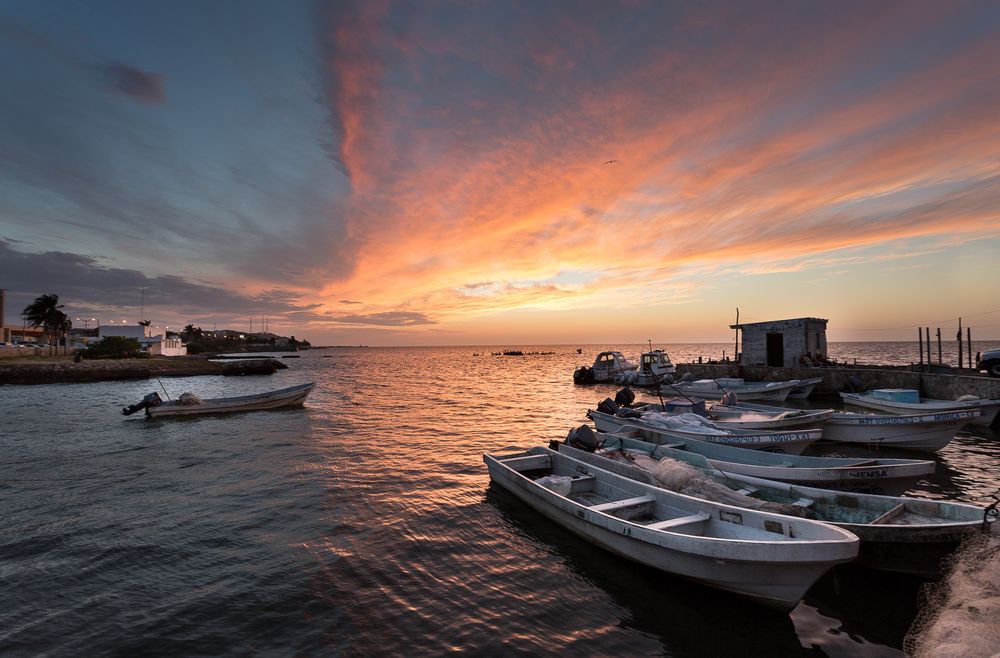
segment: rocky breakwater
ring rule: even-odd
[[[208,375],[251,375],[272,374],[279,369],[288,368],[285,364],[273,359],[264,359],[223,363],[202,358],[137,359],[117,360],[97,360],[74,362],[70,359],[37,361],[30,359],[22,359],[0,362],[0,384],[24,385],[62,383],[81,383],[102,381],[147,379],[155,377]]]

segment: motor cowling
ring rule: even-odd
[[[144,396],[140,402],[123,408],[121,413],[127,416],[149,407],[154,407],[159,405],[163,402],[158,393],[154,391]]]

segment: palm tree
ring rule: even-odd
[[[21,315],[28,324],[35,328],[42,327],[45,332],[46,339],[50,346],[50,354],[52,349],[51,345],[60,335],[64,335],[72,327],[72,323],[68,316],[62,311],[63,305],[59,304],[59,297],[55,294],[43,294],[30,304],[22,311]]]

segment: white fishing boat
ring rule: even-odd
[[[790,399],[806,399],[811,395],[816,386],[823,382],[823,377],[815,377],[817,378],[799,379],[799,386],[792,390],[787,397]]]
[[[575,383],[582,384],[608,382],[613,382],[623,373],[636,370],[636,364],[629,362],[619,351],[605,351],[598,354],[592,366],[580,366],[574,371],[573,378]]]
[[[794,409],[770,407],[763,405],[727,405],[716,402],[699,400],[691,401],[680,398],[663,401],[662,405],[658,403],[640,403],[633,405],[633,409],[643,414],[660,412],[673,413],[691,412],[704,415],[720,427],[725,428],[771,430],[782,430],[796,428],[820,428],[835,412],[831,409]]]
[[[946,446],[963,426],[973,422],[981,414],[977,410],[901,415],[867,414],[844,412],[834,413],[823,427],[823,440],[844,443],[857,443],[876,446],[935,452]]]
[[[671,362],[667,353],[661,349],[657,349],[644,352],[640,355],[640,361],[633,384],[639,386],[657,386],[666,378],[672,378],[676,371],[676,367]]]
[[[521,453],[499,456],[483,455],[492,482],[505,489],[556,524],[617,555],[656,569],[786,610],[793,608],[813,583],[833,566],[856,558],[859,540],[852,534],[828,524],[715,503],[675,493],[622,476],[540,446]]]
[[[702,456],[657,445],[649,451],[625,448],[618,439],[609,439],[602,449],[592,453],[564,444],[558,446],[559,452],[616,473],[685,494],[725,503],[815,519],[836,525],[857,535],[862,542],[856,563],[869,568],[933,578],[940,575],[943,559],[958,547],[962,539],[982,529],[985,517],[983,508],[963,503],[917,498],[842,492],[791,484],[718,471]]]
[[[715,469],[726,472],[814,487],[889,495],[900,495],[922,478],[935,472],[935,462],[925,460],[880,458],[825,457],[783,454],[723,445],[692,439],[680,440],[662,432],[620,425],[615,431],[596,435],[602,440],[607,440],[606,434],[620,438],[626,447],[649,451],[657,444],[703,456]]]
[[[147,416],[152,418],[264,410],[302,406],[315,384],[312,382],[305,384],[259,394],[235,397],[201,399],[190,394],[182,394],[178,399],[163,401],[155,393],[145,396],[142,402],[122,409],[122,413],[127,416],[144,408]]]
[[[978,410],[981,414],[970,420],[971,424],[988,427],[994,422],[1000,409],[1000,400],[975,398],[970,396],[964,396],[954,401],[919,397],[919,391],[912,389],[877,389],[861,393],[840,393],[841,397],[845,405],[849,405],[877,410],[893,414],[933,413],[940,412]]]
[[[777,382],[746,382],[741,378],[696,379],[688,382],[683,381],[661,385],[661,391],[665,394],[671,395],[680,394],[689,398],[708,399],[719,399],[725,394],[734,394],[738,401],[751,400],[777,402],[783,402],[793,390],[799,386],[799,380],[792,380]]]
[[[622,417],[591,409],[587,414],[600,431],[614,431],[621,426],[653,430],[676,439],[692,439],[727,446],[734,446],[799,456],[808,446],[822,438],[822,429],[766,430],[753,430],[718,426],[709,419],[693,414],[681,414],[645,413],[638,417]]]

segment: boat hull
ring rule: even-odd
[[[718,399],[726,392],[734,393],[739,401],[758,401],[783,402],[793,390],[799,386],[798,381],[792,381],[770,386],[766,384],[750,385],[721,388],[708,388],[679,384],[668,384],[661,387],[663,393],[672,395],[679,393],[690,398],[711,400]]]
[[[598,430],[611,432],[622,426],[651,430],[681,440],[693,439],[710,443],[799,456],[809,446],[819,440],[823,435],[820,429],[800,429],[789,431],[765,431],[755,432],[747,430],[746,434],[735,433],[713,435],[659,427],[646,424],[637,419],[622,418],[591,410],[590,415]]]
[[[819,520],[838,526],[855,534],[861,541],[859,554],[855,564],[876,570],[909,574],[925,578],[937,578],[941,573],[943,560],[958,547],[962,539],[981,530],[983,510],[973,505],[943,501],[853,493],[844,493],[715,471],[691,464],[708,478],[743,493],[756,502],[763,501],[781,502],[806,501]],[[654,486],[663,486],[649,470],[562,444],[558,450],[574,458]],[[905,513],[884,523],[873,522],[893,512],[898,505],[904,505]],[[684,456],[675,452],[664,456],[684,462]]]
[[[862,394],[840,393],[841,397],[845,405],[849,405],[882,411],[887,413],[907,415],[912,414],[977,410],[981,413],[977,418],[970,419],[969,424],[988,427],[993,424],[1000,412],[1000,400],[981,399],[964,401],[955,401],[928,399],[923,399],[918,403],[907,403],[881,399]]]
[[[625,443],[636,442],[638,449],[648,451],[649,447],[663,446],[664,450],[677,449],[700,456],[707,464],[720,471],[810,487],[896,496],[901,494],[935,470],[935,462],[927,460],[807,457],[775,454],[768,452],[714,444],[696,440],[685,440],[678,443],[658,431],[622,427],[610,436],[620,437]]]
[[[185,405],[173,400],[154,407],[147,407],[146,412],[148,417],[156,418],[253,411],[302,406],[315,385],[311,383],[256,395],[204,400],[201,404]]]
[[[849,534],[819,542],[765,541],[741,541],[651,530],[639,524],[591,509],[542,486],[502,464],[499,458],[484,455],[492,481],[553,522],[609,552],[667,573],[693,580],[712,587],[747,597],[764,604],[786,610],[793,608],[813,583],[835,564],[852,560],[858,550]],[[603,470],[577,462],[590,473]],[[656,488],[634,483],[647,490]]]
[[[823,377],[814,378],[799,380],[799,386],[791,391],[788,396],[788,399],[805,399],[810,396],[817,385],[823,382]]]
[[[931,414],[921,414],[905,416],[899,415],[834,414],[824,427],[823,440],[844,443],[858,443],[886,447],[934,452],[944,447],[952,440],[959,430],[978,416],[978,411],[960,411]]]

